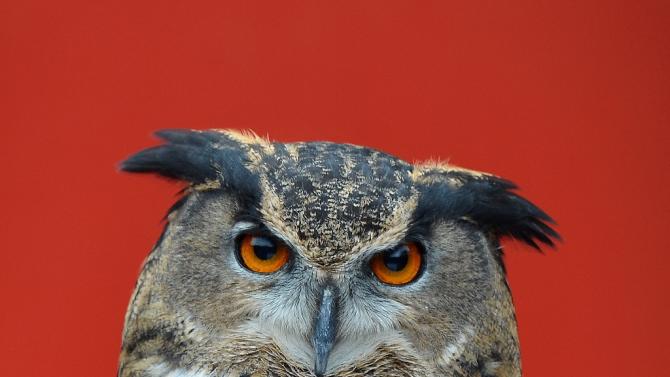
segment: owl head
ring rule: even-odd
[[[144,265],[126,315],[119,376],[520,376],[519,350],[514,310],[506,280],[499,239],[508,235],[537,248],[558,238],[549,216],[515,192],[514,184],[495,176],[437,163],[411,164],[383,152],[354,145],[323,142],[276,143],[248,134],[229,131],[168,130],[156,133],[165,143],[134,155],[121,164],[122,171],[155,174],[187,183],[182,198],[168,211],[166,228]]]

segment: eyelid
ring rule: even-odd
[[[231,228],[230,233],[232,237],[232,238],[236,238],[242,234],[258,227],[258,224],[250,222],[242,221],[234,224]]]
[[[417,244],[422,255],[426,254],[427,247],[425,242],[423,238],[409,235],[401,239],[376,245],[369,247],[363,247],[360,254],[362,258],[363,262],[368,262],[376,255],[380,253],[388,250],[393,249],[404,244],[411,243]]]
[[[276,239],[282,242],[294,251],[296,248],[293,243],[286,237],[280,233],[273,230],[273,229],[262,223],[247,221],[240,221],[234,225],[231,229],[231,235],[235,238],[239,237],[242,234],[252,234],[256,236],[260,236],[271,237]]]
[[[289,239],[266,225],[262,223],[247,221],[240,221],[231,227],[230,240],[236,243],[246,234],[257,236],[273,238],[287,247],[293,256],[300,255],[304,255],[299,247]]]
[[[243,221],[235,224],[231,229],[230,235],[232,239],[237,239],[241,236],[245,234],[250,234],[256,236],[270,237],[278,240],[283,242],[292,249],[288,243],[284,242],[283,238],[278,236],[271,231],[263,224],[256,223],[252,222]]]

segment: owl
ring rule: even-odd
[[[539,249],[540,244],[552,246],[559,237],[548,214],[517,194],[515,184],[495,176],[436,162],[412,164],[378,150],[354,145],[325,142],[278,143],[247,133],[219,130],[167,130],[156,133],[164,143],[133,155],[121,164],[121,171],[155,174],[185,183],[183,195],[168,212],[165,229],[144,264],[126,314],[118,374],[122,377],[159,376],[181,377],[434,376],[521,376],[521,372],[515,312],[506,278],[500,239],[509,236]]]

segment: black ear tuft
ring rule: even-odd
[[[470,203],[466,216],[488,228],[498,236],[510,236],[523,242],[539,250],[540,248],[536,241],[554,247],[553,239],[560,240],[560,236],[549,224],[555,224],[554,220],[537,206],[520,196],[514,191],[517,187],[512,182],[493,177],[488,177],[484,179],[476,179],[466,183],[458,189],[458,195],[466,198]]]
[[[200,183],[216,178],[216,170],[214,169],[213,154],[209,148],[190,144],[180,144],[170,143],[146,149],[139,152],[122,162],[120,167],[122,171],[137,173],[154,173],[167,178],[187,181],[193,183]]]
[[[155,134],[167,143],[140,151],[121,163],[120,169],[127,172],[140,173],[153,173],[167,178],[186,181],[192,184],[199,184],[212,181],[218,181],[223,188],[232,188],[249,193],[255,191],[256,177],[245,168],[246,154],[240,143],[234,140],[225,133],[216,131],[172,130],[162,130]]]
[[[550,246],[554,246],[554,240],[560,240],[560,235],[548,224],[555,224],[554,220],[542,210],[515,192],[516,185],[506,180],[491,176],[471,176],[466,178],[463,174],[459,172],[456,179],[463,183],[455,186],[447,183],[449,181],[434,183],[424,187],[422,195],[415,218],[419,219],[423,217],[433,218],[437,217],[464,218],[475,222],[486,232],[492,233],[497,237],[509,236],[519,240],[539,250],[538,242]]]

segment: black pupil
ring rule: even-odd
[[[394,271],[399,271],[403,270],[406,266],[408,261],[408,247],[405,245],[403,245],[387,251],[383,253],[383,258],[384,264],[389,270]]]
[[[252,237],[251,244],[253,248],[255,256],[262,260],[266,260],[270,259],[275,256],[277,251],[277,247],[275,243],[271,238],[265,237],[256,236]]]

